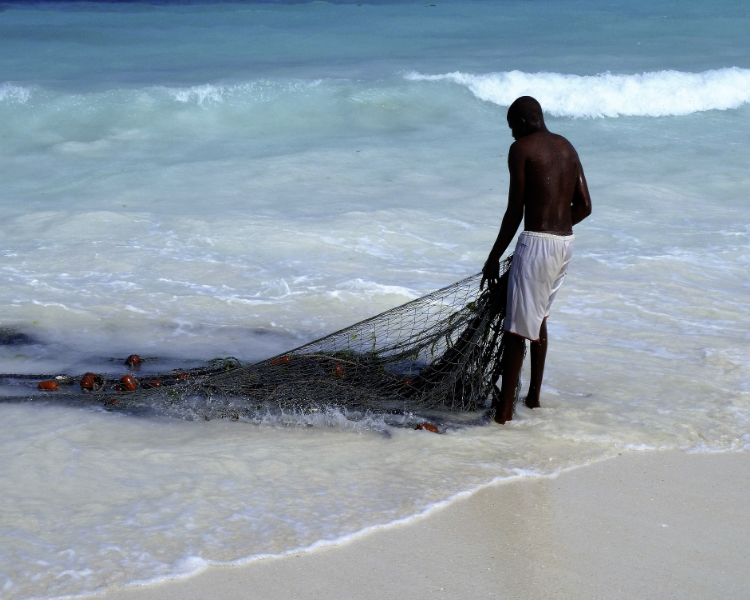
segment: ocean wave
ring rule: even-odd
[[[232,98],[248,99],[260,102],[276,100],[284,93],[293,93],[307,90],[320,84],[320,80],[286,82],[282,81],[259,80],[251,82],[235,84],[208,84],[179,88],[155,88],[164,90],[176,101],[182,103],[195,103],[202,106],[206,104],[220,103]]]
[[[0,102],[6,101],[11,102],[22,103],[22,104],[27,102],[30,96],[30,89],[6,83],[0,84]]]
[[[694,73],[671,71],[662,71],[631,75],[620,75],[607,72],[592,76],[583,76],[548,72],[530,73],[519,71],[500,72],[478,75],[458,72],[436,75],[427,75],[414,72],[404,75],[408,81],[448,81],[465,86],[479,99],[502,106],[509,106],[518,96],[531,95],[538,99],[547,113],[558,117],[593,118],[627,116],[680,116],[702,111],[735,109],[750,101],[750,70],[733,67]]]

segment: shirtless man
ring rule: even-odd
[[[533,97],[523,96],[514,101],[507,112],[507,120],[515,141],[510,148],[508,158],[510,177],[508,204],[499,233],[483,269],[482,289],[485,282],[496,283],[499,278],[499,260],[509,245],[523,219],[524,230],[519,237],[510,270],[505,321],[505,350],[501,394],[495,406],[495,422],[502,424],[512,420],[516,387],[522,364],[526,339],[530,340],[531,372],[530,389],[524,404],[530,408],[540,407],[539,398],[547,349],[547,332],[546,319],[555,296],[563,280],[572,256],[574,236],[572,227],[591,214],[591,202],[584,173],[576,150],[564,137],[550,132],[545,125],[541,106]]]

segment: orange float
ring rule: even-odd
[[[130,375],[126,375],[121,378],[124,389],[128,391],[135,391],[138,387],[137,383],[134,378]]]
[[[88,372],[82,378],[80,384],[81,388],[89,391],[93,390],[95,383],[95,374]]]
[[[290,362],[291,358],[288,356],[284,356],[271,360],[271,364],[274,365],[285,364]]]
[[[429,423],[423,423],[417,426],[418,431],[419,430],[424,430],[429,431],[435,433],[439,433],[439,432],[438,428],[434,425]]]
[[[183,380],[188,378],[191,376],[190,373],[181,373],[177,375],[177,379]]]
[[[54,391],[58,389],[58,383],[55,381],[43,381],[38,384],[38,390],[50,391]]]
[[[124,364],[130,367],[136,367],[141,365],[142,359],[137,355],[129,355]]]

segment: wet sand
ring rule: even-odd
[[[750,453],[688,454],[675,451],[628,452],[613,459],[566,472],[553,479],[528,478],[491,486],[407,524],[378,529],[344,544],[235,567],[215,567],[183,580],[116,590],[94,597],[107,600],[372,599],[576,599],[750,599]]]

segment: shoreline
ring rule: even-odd
[[[669,598],[750,597],[750,585],[745,574],[750,554],[745,541],[750,535],[750,452],[689,453],[673,450],[630,451],[589,465],[568,469],[553,477],[521,477],[484,486],[475,492],[463,492],[419,515],[352,534],[344,541],[322,542],[304,550],[266,558],[256,558],[239,565],[211,566],[192,576],[145,585],[134,585],[84,597],[112,600],[198,599],[222,596],[226,600],[253,598],[452,598],[481,597],[504,598]]]

